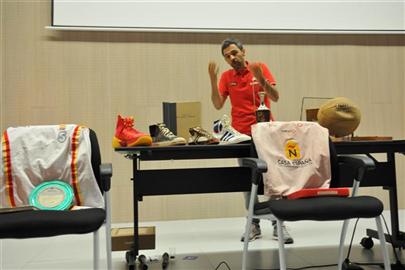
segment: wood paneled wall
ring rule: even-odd
[[[113,222],[127,222],[132,220],[131,162],[113,151],[111,145],[117,114],[134,116],[136,129],[147,132],[150,124],[162,121],[162,101],[200,101],[202,105],[202,123],[204,128],[210,129],[213,121],[225,113],[229,114],[229,103],[220,111],[216,111],[210,103],[210,88],[207,66],[209,60],[217,60],[222,71],[228,68],[220,53],[220,43],[228,34],[185,33],[85,32],[63,32],[44,29],[51,21],[50,1],[1,0],[1,129],[12,126],[39,124],[78,123],[91,127],[97,132],[101,146],[103,161],[113,163],[114,173],[112,186]],[[278,120],[299,120],[301,99],[307,96],[324,97],[345,96],[350,98],[360,106],[363,117],[356,135],[388,135],[398,139],[405,138],[405,81],[405,40],[403,35],[342,35],[276,34],[233,34],[245,43],[248,60],[266,62],[277,80],[281,98],[272,108]],[[243,216],[244,210],[242,195],[238,193],[148,197],[141,203],[140,214],[143,220],[154,220]],[[399,187],[398,194],[405,194],[405,157],[397,156]],[[374,194],[386,201],[388,196],[381,188],[367,189],[362,192]],[[190,162],[161,162],[149,166],[188,166]],[[405,209],[405,196],[399,195],[399,206]]]

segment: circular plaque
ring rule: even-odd
[[[29,197],[29,204],[42,210],[64,210],[69,209],[72,204],[74,195],[72,187],[68,184],[59,180],[55,180],[42,183],[33,189]]]

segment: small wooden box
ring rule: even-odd
[[[163,102],[163,120],[167,127],[176,135],[182,137],[186,139],[190,136],[189,129],[196,126],[201,126],[201,102]]]
[[[125,228],[115,228],[111,229],[112,245],[112,251],[122,251],[129,250],[133,247],[134,233],[134,228],[129,227]],[[155,249],[155,227],[139,227],[139,249],[143,250],[150,249]]]
[[[306,121],[310,121],[317,122],[318,120],[317,118],[317,114],[319,110],[319,108],[315,108],[313,109],[307,109],[306,112]]]

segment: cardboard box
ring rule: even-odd
[[[163,121],[170,130],[176,135],[182,137],[186,139],[190,136],[189,132],[189,128],[197,126],[201,126],[201,102],[163,102]]]
[[[134,232],[134,228],[129,227],[125,228],[111,228],[112,247],[112,251],[121,251],[130,250],[133,245]],[[139,249],[142,250],[151,249],[155,249],[155,227],[139,227]]]

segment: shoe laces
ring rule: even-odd
[[[169,130],[164,123],[159,123],[161,124],[157,124],[161,133],[162,133],[162,135],[169,137],[175,137],[175,136],[172,131]]]
[[[232,127],[229,117],[227,115],[223,115],[222,119],[221,117],[221,122],[223,123],[224,129],[228,129],[229,130],[234,134],[237,136],[241,135],[241,133],[237,131],[237,130]]]
[[[223,115],[221,119],[221,123],[222,122],[224,126],[230,126],[231,124],[230,125],[230,120],[228,116],[227,115]]]
[[[194,135],[196,133],[201,136],[201,135],[207,137],[209,139],[213,138],[213,136],[208,132],[202,128],[198,126],[197,127],[191,128],[190,131],[191,135]]]
[[[132,117],[127,117],[123,118],[124,129],[125,128],[132,128],[134,125],[134,118]]]

